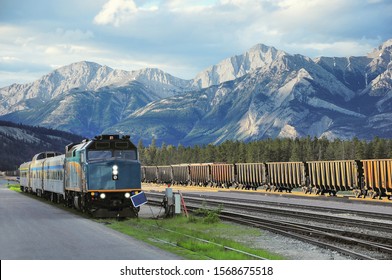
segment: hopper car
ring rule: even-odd
[[[374,159],[372,160],[345,160],[323,161],[293,162],[240,163],[229,164],[225,163],[198,163],[163,166],[142,166],[143,182],[152,182],[221,187],[231,187],[245,189],[265,188],[267,190],[291,192],[295,188],[300,188],[306,193],[325,194],[336,195],[337,192],[350,191],[357,197],[385,197],[392,198],[392,159]],[[161,175],[164,170],[165,177]]]

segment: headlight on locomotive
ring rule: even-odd
[[[106,194],[105,193],[101,193],[100,196],[101,199],[105,199],[106,198]]]
[[[117,165],[113,165],[112,170],[112,180],[118,180],[118,176],[119,170],[118,172],[118,167]]]
[[[118,166],[117,165],[113,165],[112,170],[113,175],[118,175]]]
[[[130,198],[131,194],[130,193],[126,193],[124,194],[125,198],[128,198],[126,199]]]

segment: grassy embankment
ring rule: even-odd
[[[124,221],[106,220],[105,223],[111,228],[141,240],[155,246],[174,253],[188,259],[204,260],[208,259],[221,260],[245,260],[258,259],[251,256],[254,255],[268,259],[283,259],[280,256],[261,249],[251,248],[255,240],[261,236],[262,232],[255,228],[247,227],[226,223],[220,221],[218,215],[219,210],[210,210],[202,209],[199,213],[193,214],[188,218],[181,216],[165,219],[129,219]],[[228,246],[242,252],[237,252],[227,249]],[[203,240],[210,241],[207,243]]]

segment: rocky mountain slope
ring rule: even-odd
[[[14,84],[0,89],[0,114],[5,114],[28,109],[34,109],[41,104],[58,97],[64,97],[68,94],[70,90],[87,91],[94,91],[110,87],[115,89],[119,87],[125,87],[134,82],[134,81],[142,83],[146,89],[154,93],[150,97],[157,99],[174,95],[182,92],[189,87],[189,81],[174,77],[158,69],[154,69],[148,68],[137,71],[133,71],[115,70],[109,67],[100,65],[96,63],[83,61],[62,67],[44,76],[40,79],[32,83],[24,84]]]
[[[102,132],[131,134],[133,139],[141,139],[149,144],[154,137],[158,143],[174,144],[219,143],[227,139],[250,140],[279,137],[306,137],[351,138],[355,136],[365,139],[380,137],[392,137],[392,40],[388,40],[367,56],[342,58],[336,57],[321,57],[314,60],[302,55],[293,55],[261,44],[255,46],[243,54],[226,59],[200,73],[191,81],[176,78],[157,69],[147,69],[131,72],[116,70],[93,63],[82,62],[61,68],[33,83],[25,85],[13,85],[0,89],[0,114],[2,119],[62,129],[86,136],[92,136]]]
[[[139,110],[122,122],[106,131],[126,132],[128,127],[132,127],[134,137],[141,136],[147,141],[153,137],[168,143],[194,144],[199,143],[218,143],[228,139],[236,139],[248,141],[270,137],[302,137],[306,136],[349,139],[356,136],[365,139],[369,139],[375,136],[391,138],[392,134],[391,117],[392,110],[391,95],[391,41],[388,41],[366,57],[332,58],[320,58],[313,60],[304,56],[290,54],[260,45],[243,55],[226,60],[198,75],[195,80],[201,85],[214,85],[206,89],[181,96],[156,101]],[[259,61],[258,67],[249,67],[249,54],[256,50],[261,53],[257,56],[265,59]],[[234,75],[233,69],[249,69],[237,72],[238,78],[219,84],[228,75]]]
[[[134,135],[147,135],[146,140],[152,137],[159,139],[164,139],[170,143],[180,139],[182,144],[209,143],[218,143],[228,139],[251,140],[269,137],[295,137],[318,134],[317,136],[336,136],[327,129],[332,128],[333,120],[338,116],[356,119],[366,117],[360,113],[347,109],[344,105],[354,97],[355,93],[347,88],[330,73],[308,58],[298,55],[293,56],[286,54],[276,58],[267,65],[245,75],[240,78],[185,95],[178,96],[153,102],[146,107],[139,109],[126,120],[107,130],[107,132],[114,131],[125,132],[128,127],[132,127]],[[327,130],[330,134],[323,135]]]
[[[28,109],[13,112],[2,117],[2,119],[18,123],[23,123],[31,125],[38,125],[71,132],[88,137],[92,137],[99,134],[104,130],[122,121],[134,112],[134,111],[159,98],[155,93],[146,88],[143,84],[134,81],[126,86],[112,87],[103,87],[96,90],[81,90],[78,88],[67,91],[66,94],[61,95]]]
[[[19,124],[15,124],[8,122],[0,121],[0,147],[2,152],[0,154],[0,171],[14,170],[18,169],[19,165],[24,162],[30,161],[35,154],[45,151],[55,151],[63,153],[65,152],[65,146],[71,143],[76,143],[81,141],[83,137],[60,131],[39,127],[33,127]]]

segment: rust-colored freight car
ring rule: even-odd
[[[272,189],[280,191],[285,190],[290,192],[293,188],[297,188],[305,186],[306,182],[306,164],[303,162],[273,162],[271,163],[266,163],[267,167],[269,185],[267,189]]]
[[[208,163],[203,163],[199,164],[190,164],[189,167],[190,183],[193,185],[202,185],[207,186],[210,181],[211,181],[210,176],[210,164]]]
[[[392,159],[376,159],[374,160],[361,160],[362,165],[363,169],[363,187],[366,191],[369,196],[373,198],[377,197],[387,196],[389,199],[392,195]]]
[[[308,171],[309,181],[310,185],[308,186],[313,192],[317,194],[321,194],[328,193],[334,195],[339,191],[345,191],[356,190],[360,189],[361,166],[358,161],[354,160],[340,160],[336,161],[313,161],[307,162],[308,166]]]
[[[211,169],[211,183],[216,187],[218,186],[227,187],[231,186],[234,183],[235,179],[235,175],[234,164],[216,163],[214,163],[210,165]]]
[[[237,177],[236,183],[238,188],[253,189],[257,189],[257,188],[268,184],[267,177],[266,168],[266,164],[262,163],[235,163],[236,169]]]

